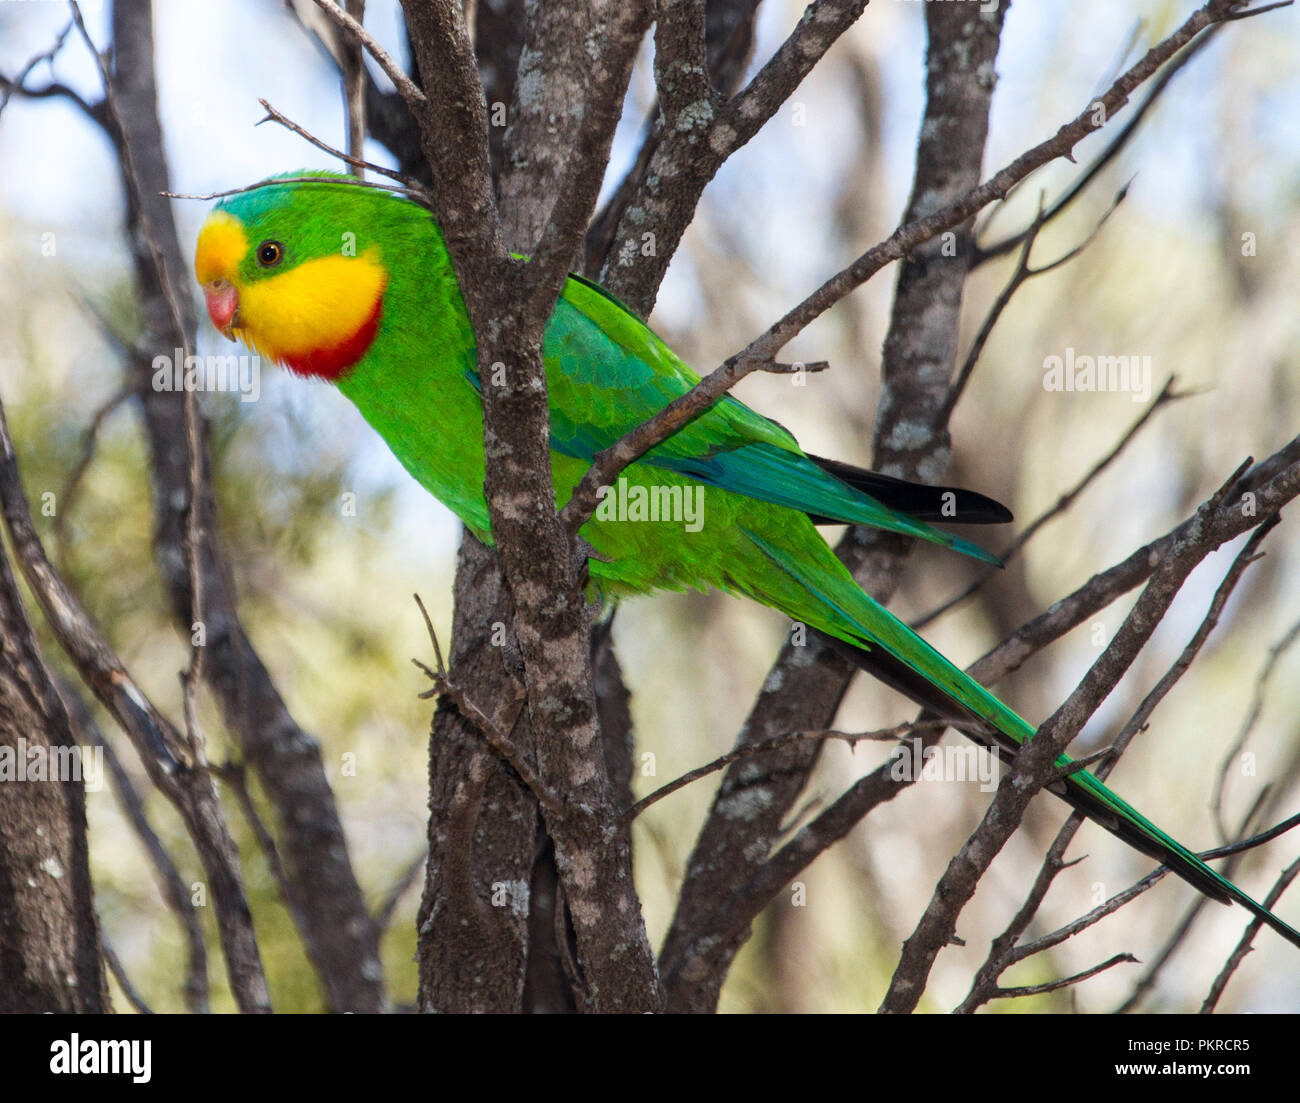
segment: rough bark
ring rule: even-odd
[[[0,1013],[102,1013],[111,1011],[89,866],[84,784],[80,776],[51,776],[50,766],[78,753],[66,711],[44,663],[4,548],[0,541],[0,754],[13,755],[13,767],[33,753],[46,763],[45,780],[20,779],[17,775],[0,779]]]
[[[530,49],[545,59],[554,90],[536,100],[523,80],[516,82],[516,97],[523,105],[515,124],[526,133],[536,124],[553,126],[568,138],[569,156],[542,164],[540,187],[554,195],[543,223],[521,216],[535,242],[526,265],[512,259],[494,201],[482,88],[460,7],[444,0],[426,5],[405,4],[407,24],[429,97],[419,119],[426,157],[433,173],[437,210],[476,335],[481,378],[500,378],[493,365],[504,366],[505,385],[484,388],[486,491],[492,527],[514,609],[514,626],[524,664],[530,730],[518,751],[535,763],[540,783],[556,798],[544,814],[575,939],[580,1005],[595,1010],[652,1010],[659,1005],[658,981],[632,881],[629,839],[619,822],[603,763],[591,673],[590,626],[577,547],[555,513],[550,468],[549,417],[541,355],[541,334],[589,216],[646,13],[643,4],[600,11],[576,4],[565,21],[539,9],[531,14],[520,65]],[[586,107],[579,113],[568,107],[580,87]],[[589,30],[603,22],[604,36]]]
[[[793,32],[744,90],[728,100],[710,85],[709,25],[731,24],[744,50],[748,16],[743,6],[700,19],[697,4],[679,0],[661,7],[656,35],[658,84],[663,116],[648,164],[622,209],[604,255],[599,281],[642,316],[648,316],[667,268],[694,213],[702,191],[724,162],[752,138],[784,103],[831,46],[862,14],[868,0],[812,0]],[[727,54],[728,39],[718,38],[715,73],[720,80],[734,79],[737,60]]]
[[[510,1012],[522,1009],[529,945],[528,930],[538,818],[536,800],[508,764],[488,750],[481,733],[445,699],[435,714],[430,743],[430,787],[429,858],[419,922],[420,1009],[441,1012]],[[504,711],[494,703],[512,701],[519,678],[504,647],[494,645],[511,621],[511,603],[495,555],[467,533],[459,554],[450,669],[454,679],[470,688],[490,716]],[[486,687],[493,696],[477,697]]]

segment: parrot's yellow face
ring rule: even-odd
[[[194,271],[203,290],[211,323],[229,340],[241,340],[261,354],[300,374],[336,379],[362,358],[378,332],[387,278],[376,245],[359,254],[348,246],[354,236],[306,217],[293,207],[233,202],[213,210],[198,236]]]

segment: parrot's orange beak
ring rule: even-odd
[[[215,328],[231,341],[235,340],[233,330],[240,325],[238,289],[228,280],[221,278],[209,281],[203,285],[208,314]]]

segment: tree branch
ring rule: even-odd
[[[226,956],[232,992],[242,1012],[270,1012],[269,998],[239,867],[238,852],[229,833],[211,776],[196,759],[194,748],[147,699],[49,562],[34,528],[18,473],[16,453],[0,403],[0,501],[19,564],[58,641],[78,669],[79,674],[130,737],[154,785],[174,804],[195,844],[213,890],[218,926]]]
[[[786,833],[783,822],[816,760],[821,745],[814,742],[734,766],[725,777],[692,856],[674,920],[661,959],[675,1007],[701,1010],[714,1007],[726,972],[755,915],[782,888],[784,871],[803,868],[798,856],[813,837],[800,831],[773,861],[765,862],[768,852]],[[937,479],[947,463],[947,435],[938,418],[952,372],[967,254],[960,251],[952,259],[902,269],[883,354],[881,393],[873,439],[873,467],[907,478]],[[917,147],[915,176],[904,221],[911,221],[945,197],[962,194],[978,181],[993,91],[988,75],[996,59],[1002,23],[1001,11],[972,19],[956,6],[930,5],[925,9],[929,47],[926,81],[926,107]],[[815,632],[803,646],[785,645],[737,740],[742,746],[788,730],[829,727],[852,676],[853,666]],[[909,542],[900,538],[854,528],[835,550],[861,585],[878,601],[887,603],[898,583]],[[854,825],[853,801],[840,800],[816,821],[825,839],[840,839]],[[855,790],[867,800],[886,799],[899,790],[885,769]],[[942,733],[933,730],[919,737],[922,746],[930,746]],[[898,436],[896,421],[907,420],[909,433]]]
[[[1263,523],[1251,517],[1239,528],[1230,512],[1226,518],[1221,508],[1246,468],[1245,464],[1198,511],[1189,530],[1153,572],[1150,581],[1111,642],[1067,700],[1047,720],[1017,757],[1011,773],[1004,779],[980,826],[950,863],[913,935],[908,940],[880,1010],[890,1013],[911,1011],[921,996],[933,961],[955,932],[957,916],[973,894],[981,876],[1018,825],[1031,799],[1047,780],[1058,757],[1122,677],[1148,639],[1192,570],[1211,552],[1244,529]],[[1278,479],[1276,509],[1300,492],[1300,469],[1293,469]]]
[[[281,849],[297,902],[296,913],[309,924],[299,931],[332,1010],[382,1011],[384,999],[377,935],[349,859],[347,843],[317,743],[293,718],[238,618],[232,575],[218,536],[205,421],[193,403],[194,396],[154,390],[151,353],[192,347],[195,326],[190,298],[177,282],[186,268],[166,194],[169,177],[157,107],[151,4],[146,0],[117,0],[113,7],[114,61],[110,86],[117,109],[105,128],[118,154],[127,203],[128,237],[145,331],[130,360],[134,391],[140,398],[149,451],[155,513],[155,553],[177,625],[192,644],[205,637],[201,664],[191,660],[191,675],[201,674],[277,814]],[[187,683],[187,707],[193,717],[195,677]],[[201,611],[196,617],[196,594],[202,592]]]
[[[112,746],[106,739],[81,695],[70,683],[59,680],[58,687],[80,744],[100,748],[113,781],[113,790],[124,817],[138,838],[157,878],[163,900],[175,914],[185,938],[188,963],[183,991],[186,1005],[191,1013],[202,1014],[209,1012],[209,996],[206,943],[190,893],[176,865],[147,818],[142,798]]]
[[[630,848],[625,830],[603,831],[617,819],[605,770],[592,766],[600,747],[592,682],[589,624],[576,545],[556,518],[550,462],[549,416],[541,351],[543,331],[590,212],[645,15],[644,4],[607,8],[603,51],[594,61],[588,96],[613,95],[614,103],[589,99],[575,132],[572,158],[531,262],[524,264],[508,256],[493,198],[482,87],[460,6],[450,0],[418,4],[404,3],[412,44],[428,89],[430,106],[420,119],[424,152],[434,176],[438,216],[477,340],[480,374],[495,381],[494,362],[505,366],[504,383],[483,388],[486,487],[492,533],[512,596],[540,777],[561,799],[566,814],[545,816],[577,941],[577,954],[593,1010],[656,1010],[660,1002],[658,982],[631,876]],[[588,18],[569,24],[560,40],[556,23],[538,18],[531,34],[547,29],[560,72],[586,50]]]
[[[1131,93],[1205,28],[1224,21],[1240,0],[1212,0],[1114,82],[1111,88],[1053,136],[1021,155],[985,182],[937,210],[902,224],[895,232],[829,280],[747,346],[649,419],[600,452],[564,507],[561,518],[573,533],[592,515],[600,500],[600,488],[613,484],[623,469],[696,418],[750,373],[765,368],[791,339],[838,301],[894,261],[902,259],[939,234],[961,224],[1039,168],[1060,157],[1072,158],[1074,147],[1125,105]],[[761,84],[762,72],[738,99],[743,101],[752,94],[759,103],[766,100],[769,81]]]
[[[1104,781],[1137,734],[1146,728],[1155,710],[1191,666],[1218,622],[1229,598],[1247,569],[1258,557],[1258,547],[1277,522],[1275,516],[1254,531],[1233,562],[1220,584],[1200,625],[1176,661],[1146,696],[1137,710],[1126,722],[1094,773],[1097,778]],[[1073,811],[1049,849],[1048,855],[1026,900],[1009,926],[994,940],[987,958],[977,973],[970,993],[956,1011],[970,1013],[987,1000],[999,996],[998,979],[1011,963],[1022,959],[1014,954],[1014,946],[1036,913],[1057,873],[1064,868],[1063,855],[1085,817]]]
[[[1203,1003],[1200,1014],[1208,1014],[1214,1011],[1230,979],[1251,949],[1254,938],[1262,928],[1262,921],[1253,917],[1242,935],[1241,939],[1212,985]],[[1286,889],[1300,874],[1300,858],[1296,858],[1279,876],[1263,902],[1264,907],[1272,909],[1281,898]]]

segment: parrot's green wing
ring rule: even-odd
[[[586,461],[698,384],[700,378],[634,315],[600,288],[574,276],[568,282],[547,327],[544,346],[551,408],[551,441],[556,451]],[[997,558],[977,545],[919,521],[834,476],[806,456],[788,431],[727,394],[706,412],[645,455],[640,462],[693,478],[703,483],[830,520],[876,527],[933,542],[997,565]]]

